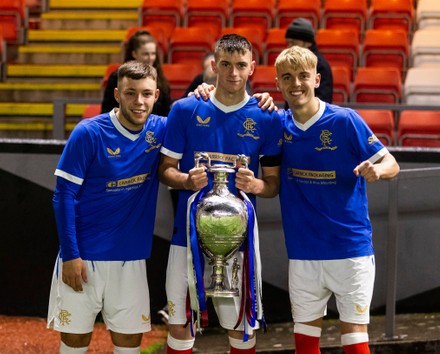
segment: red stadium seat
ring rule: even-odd
[[[432,147],[440,148],[440,111],[435,110],[431,111],[406,110],[401,113],[398,126],[398,141],[400,146],[409,146]]]
[[[367,0],[326,0],[324,4],[321,20],[321,28],[334,29],[352,29],[357,31],[361,36],[365,30],[367,15]]]
[[[316,44],[331,66],[335,65],[340,66],[346,66],[350,71],[352,80],[355,71],[357,70],[359,58],[359,37],[357,32],[352,29],[319,29],[316,34]]]
[[[267,30],[271,28],[274,20],[275,10],[275,0],[267,0],[263,1],[259,0],[232,0],[232,4],[230,16],[230,27],[254,27],[254,29],[258,29],[264,34]]]
[[[86,105],[82,115],[82,119],[85,119],[94,117],[100,114],[101,114],[101,104],[89,104],[87,105]]]
[[[332,65],[331,67],[333,79],[333,103],[338,104],[345,103],[349,103],[350,93],[350,89],[351,79],[350,81],[351,74],[349,70],[346,66],[342,66]]]
[[[371,0],[370,13],[367,28],[372,29],[399,30],[403,30],[408,33],[412,32],[414,16],[414,7],[413,0]]]
[[[395,127],[393,112],[391,110],[369,109],[358,109],[357,111],[360,115],[365,121],[376,136],[383,144],[389,146],[394,145]]]
[[[3,29],[1,25],[0,26],[0,81],[4,81],[6,77],[6,73],[7,53],[7,46],[3,36]]]
[[[0,24],[3,29],[3,36],[4,40],[8,43],[15,44],[23,44],[25,40],[25,31],[28,26],[28,15],[26,7],[26,0],[2,0],[0,3]]]
[[[263,55],[263,46],[264,34],[254,28],[250,27],[228,27],[222,29],[221,35],[230,34],[234,33],[240,35],[244,37],[252,44],[253,50],[253,58],[258,65]]]
[[[267,33],[265,40],[265,48],[263,58],[263,65],[273,65],[277,57],[281,51],[287,48],[286,43],[285,34],[287,29],[275,28],[271,28]]]
[[[256,93],[269,92],[273,99],[276,104],[280,105],[284,105],[284,99],[280,91],[278,91],[276,84],[276,77],[277,75],[275,67],[272,65],[257,65],[255,70],[251,78],[251,82],[252,92]]]
[[[275,27],[282,28],[286,28],[295,18],[302,17],[310,20],[316,30],[319,26],[321,10],[321,0],[278,0],[277,10],[275,18]]]
[[[351,101],[358,103],[378,103],[391,104],[400,103],[402,94],[402,81],[400,72],[397,68],[381,67],[359,67],[355,76]]]
[[[189,85],[192,81],[195,76],[200,73],[200,61],[197,65],[189,64],[185,63],[171,64],[164,64],[162,65],[164,73],[169,82],[171,90],[171,96],[173,100],[180,99],[184,94]]]
[[[408,64],[408,53],[409,49],[407,33],[400,30],[396,31],[388,30],[373,30],[366,30],[363,44],[363,48],[361,56],[360,65],[369,67],[384,66],[394,67],[400,70],[402,73],[406,71]]]
[[[229,0],[187,0],[187,10],[184,16],[184,27],[191,27],[195,26],[208,28],[215,31],[214,37],[217,37],[220,33],[221,29],[227,26],[229,19]]]
[[[156,25],[162,26],[167,34],[171,34],[173,29],[182,25],[184,10],[184,0],[143,0],[142,6],[140,9],[140,14],[143,26]]]
[[[199,69],[204,56],[208,53],[212,52],[215,39],[210,31],[208,31],[203,27],[176,27],[171,36],[169,44],[168,63],[192,63]]]

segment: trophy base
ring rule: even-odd
[[[238,297],[239,295],[239,291],[238,289],[232,290],[217,290],[213,288],[209,289],[205,289],[205,293],[207,297],[227,298],[231,298]]]

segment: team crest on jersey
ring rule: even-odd
[[[246,118],[245,122],[243,123],[244,133],[237,133],[238,136],[243,137],[250,137],[256,140],[258,140],[260,137],[255,134],[256,130],[255,126],[258,124],[251,118]]]
[[[380,140],[375,136],[377,135],[373,134],[372,136],[368,137],[368,141],[369,145],[371,145],[376,142]]]
[[[154,132],[152,131],[147,131],[146,134],[145,138],[146,142],[151,146],[149,148],[144,151],[147,153],[151,151],[151,150],[160,148],[161,144],[157,144],[157,141],[155,137],[154,136]]]
[[[332,133],[328,130],[322,130],[320,136],[320,138],[322,146],[318,147],[315,147],[315,149],[319,151],[326,150],[332,150],[332,151],[338,148],[337,146],[332,146],[332,141],[331,137],[333,133]]]
[[[107,149],[106,149],[109,155],[107,156],[110,158],[120,157],[120,155],[121,149],[119,147],[114,150],[110,149],[112,148],[107,147]]]
[[[70,324],[71,320],[71,313],[70,313],[66,310],[60,310],[59,315],[58,313],[58,318],[62,326]]]
[[[287,143],[292,143],[292,142],[293,137],[291,133],[290,135],[285,132],[284,133],[284,141]]]
[[[211,117],[208,117],[204,119],[197,115],[197,117],[196,118],[198,123],[197,126],[200,126],[209,127],[209,122],[210,124]]]

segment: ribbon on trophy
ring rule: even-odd
[[[259,238],[258,225],[255,211],[253,205],[245,193],[240,191],[241,196],[246,205],[248,212],[248,219],[247,238],[244,244],[243,268],[242,283],[242,293],[240,311],[238,319],[234,329],[238,327],[243,320],[244,324],[244,334],[243,341],[246,342],[252,333],[257,321],[261,322],[265,330],[266,328],[264,318],[262,302],[262,289],[261,266],[261,262],[259,246]]]
[[[208,315],[204,285],[203,275],[204,273],[204,257],[197,238],[196,225],[196,213],[197,205],[206,192],[202,189],[192,195],[188,200],[187,205],[187,262],[188,284],[190,303],[190,310],[188,313],[188,322],[191,324],[196,322],[196,329],[199,330],[208,325]],[[194,336],[192,324],[190,327],[192,336]]]

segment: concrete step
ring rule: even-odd
[[[134,10],[129,11],[52,11],[41,14],[41,29],[46,30],[71,30],[85,28],[92,30],[101,29],[125,30],[130,27],[134,27],[139,25],[138,12]]]
[[[91,30],[87,29],[65,30],[34,30],[28,30],[28,42],[62,43],[101,43],[110,43],[112,42],[119,43],[125,39],[126,30]]]
[[[42,64],[64,64],[68,63],[83,64],[105,64],[117,62],[120,62],[122,57],[120,43],[115,44],[99,45],[89,45],[85,44],[77,45],[68,44],[70,45],[36,44],[21,46],[18,49],[18,63],[25,64],[25,63]]]
[[[50,0],[50,10],[61,9],[119,9],[139,9],[142,5],[142,0]]]
[[[0,116],[0,138],[31,139],[53,139],[53,127],[52,118],[43,119],[40,117],[31,118],[33,117],[22,118],[18,117],[14,118],[4,118]],[[70,132],[75,126],[81,118],[77,117],[78,118],[66,118],[66,132]]]
[[[65,78],[69,77],[76,78],[90,77],[103,78],[107,67],[107,65],[54,65],[46,64],[42,65],[26,64],[9,64],[6,68],[6,74],[7,78],[20,77],[30,78],[41,77],[61,77]]]
[[[82,83],[60,82],[37,82],[6,82],[0,83],[0,102],[46,102],[55,98],[64,98],[68,97],[75,98],[101,98],[101,83]]]

